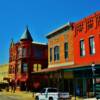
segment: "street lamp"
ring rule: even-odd
[[[95,70],[95,64],[93,62],[91,66],[92,66],[92,74],[93,78],[92,76],[93,86],[93,95],[96,96],[95,83],[96,83],[95,72],[96,68]]]

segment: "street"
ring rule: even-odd
[[[32,98],[32,93],[28,92],[22,92],[18,91],[14,93],[3,91],[4,92],[0,92],[0,100],[34,100],[33,96]]]

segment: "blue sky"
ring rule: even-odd
[[[0,0],[0,64],[8,63],[9,59],[9,50],[10,42],[12,38],[15,42],[19,41],[21,36],[25,29],[26,25],[30,26],[29,27],[29,29],[34,40],[34,41],[41,42],[47,42],[47,40],[45,37],[45,35],[62,25],[68,22],[74,22],[79,20],[95,12],[100,10],[100,1],[98,0]]]

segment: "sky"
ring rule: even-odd
[[[100,10],[100,1],[98,0],[0,0],[0,64],[10,63],[9,62],[9,50],[11,39],[13,39],[15,43],[19,41],[21,36],[22,35],[24,31],[26,26],[28,25],[29,29],[34,41],[39,42],[47,43],[47,40],[45,36],[50,32],[63,25],[69,22],[75,22],[95,12]]]

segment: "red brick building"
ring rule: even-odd
[[[77,82],[76,86],[80,87],[80,91],[81,91],[83,96],[89,96],[89,92],[93,92],[94,94],[95,95],[99,93],[100,93],[100,11],[97,12],[91,15],[86,17],[79,21],[75,23],[74,24],[74,32],[73,30],[74,34],[73,33],[74,37],[74,56],[75,66],[73,67],[76,67],[76,71],[74,71],[76,78],[76,84]],[[99,85],[96,85],[97,84]]]
[[[74,24],[74,48],[75,60],[75,64],[82,64],[86,63],[84,64],[88,63],[86,64],[93,63],[100,62],[100,12],[97,12],[79,21]]]
[[[95,84],[99,84],[100,87],[100,55],[99,50],[100,52],[100,45],[99,47],[100,41],[100,12],[97,12],[79,21],[72,24],[72,23],[65,25],[51,32],[47,35],[48,41],[48,69],[45,69],[37,73],[45,73],[50,77],[48,77],[51,82],[50,86],[52,86],[60,88],[60,89],[68,91],[71,95],[75,95],[88,97],[92,95],[89,94],[92,93],[95,95],[96,91],[100,90],[100,88],[95,86],[97,85]],[[57,82],[58,84],[58,85],[56,84]]]
[[[31,88],[32,88],[33,83],[32,85],[31,82],[32,84],[32,77],[31,73],[33,72],[40,71],[42,69],[47,68],[48,64],[48,48],[46,44],[41,43],[33,42],[33,40],[29,31],[27,27],[21,38],[20,37],[20,41],[16,43],[14,43],[12,39],[9,51],[10,56],[9,61],[9,76],[12,80],[14,78],[16,80],[19,85],[19,82],[21,87],[23,90],[26,86],[27,83],[28,86],[26,87]]]

